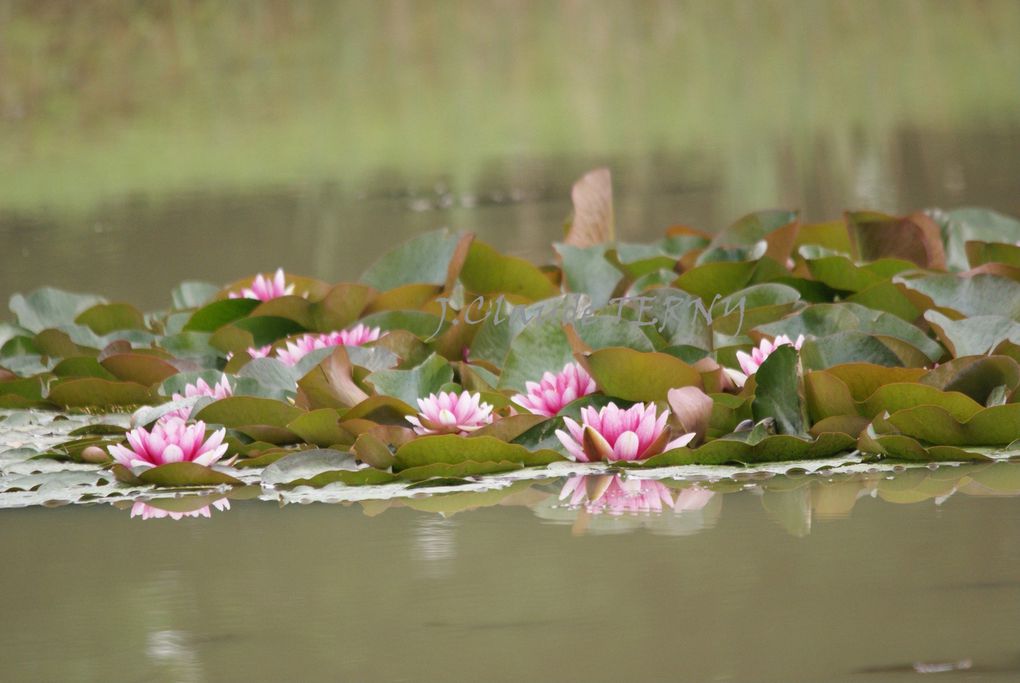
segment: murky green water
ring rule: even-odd
[[[809,221],[837,217],[846,207],[898,211],[974,204],[1020,215],[1020,57],[1017,3],[769,2],[667,3],[639,14],[623,3],[290,3],[109,5],[0,2],[0,298],[44,285],[95,292],[150,308],[165,307],[171,287],[185,278],[225,282],[275,266],[332,281],[356,279],[367,262],[401,239],[442,226],[471,230],[510,253],[545,262],[569,209],[570,182],[596,163],[613,166],[619,233],[627,240],[649,239],[676,222],[713,229],[748,211],[773,206],[801,207]],[[0,679],[14,681],[900,681],[933,674],[936,680],[1008,681],[1020,679],[1020,505],[1017,486],[910,472],[829,483],[781,478],[717,491],[700,509],[639,516],[596,515],[559,506],[559,482],[539,482],[481,508],[448,515],[452,499],[423,498],[411,504],[285,505],[247,499],[206,519],[142,520],[110,505],[0,510]]]
[[[1009,681],[1020,677],[1020,654],[1014,633],[1020,614],[1020,510],[1013,488],[1019,466],[999,465],[994,478],[948,468],[836,478],[777,477],[716,492],[700,510],[617,516],[559,507],[560,481],[545,481],[473,501],[489,505],[445,516],[417,508],[460,507],[468,500],[434,497],[401,503],[278,505],[241,500],[206,519],[142,520],[110,505],[3,511],[0,536],[4,618],[0,623],[4,680],[144,681],[300,680],[389,681],[898,681],[919,677],[914,667],[963,666],[965,670],[940,674],[935,680]]]

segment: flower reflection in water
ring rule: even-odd
[[[674,503],[670,489],[659,481],[632,479],[624,479],[617,475],[588,475],[569,478],[559,494],[560,501],[569,499],[569,505],[576,507],[583,504],[585,511],[591,514],[600,514],[605,513],[615,515],[661,512],[664,508],[671,508]]]
[[[212,508],[222,512],[230,509],[230,502],[225,496],[211,501],[209,497],[193,497],[188,498],[144,501],[135,501],[132,506],[130,514],[131,518],[140,517],[144,520],[168,518],[175,520],[186,518],[211,518]]]
[[[696,532],[705,524],[703,511],[716,497],[714,491],[694,485],[674,489],[661,481],[623,477],[619,475],[584,475],[568,478],[558,496],[560,510],[572,511],[569,520],[561,515],[539,514],[573,522],[574,534],[590,531],[625,531],[633,528],[646,527],[657,532],[681,535]]]

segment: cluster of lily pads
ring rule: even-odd
[[[574,216],[542,267],[500,252],[471,234],[427,233],[398,246],[369,267],[358,282],[330,283],[277,271],[221,286],[187,281],[174,290],[169,310],[145,314],[129,304],[45,288],[10,299],[14,322],[0,324],[0,408],[132,413],[130,427],[91,424],[43,456],[109,467],[120,481],[169,486],[237,484],[239,471],[257,472],[276,462],[293,477],[274,485],[456,484],[474,477],[565,461],[606,463],[621,468],[760,463],[826,458],[857,450],[866,457],[930,462],[1006,459],[1018,452],[1020,419],[1020,222],[988,210],[926,211],[903,216],[851,211],[835,222],[805,223],[792,211],[755,212],[714,233],[674,225],[657,242],[637,244],[616,239],[607,171],[595,171],[574,185]]]

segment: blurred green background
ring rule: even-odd
[[[0,233],[4,248],[0,296],[46,284],[90,291],[152,307],[167,305],[169,287],[186,277],[222,281],[277,266],[333,280],[352,279],[390,244],[428,228],[473,229],[505,250],[544,261],[568,211],[569,183],[591,166],[608,163],[614,171],[620,232],[627,239],[649,239],[674,222],[714,229],[751,210],[777,206],[801,208],[809,220],[833,217],[847,207],[895,211],[976,203],[1020,214],[1020,4],[1014,0],[797,0],[638,2],[405,1],[289,2],[72,2],[6,0],[0,4]]]

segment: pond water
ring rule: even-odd
[[[206,518],[142,520],[111,504],[4,510],[0,538],[6,556],[0,568],[5,618],[0,625],[5,680],[302,680],[405,681],[551,680],[564,681],[899,681],[946,669],[935,680],[1008,681],[1020,677],[1020,655],[1015,638],[1020,602],[1020,464],[836,476],[790,476],[705,486],[717,492],[684,510],[632,515],[590,514],[559,502],[560,480],[523,482],[497,492],[337,505],[287,505],[242,499]]]
[[[570,183],[595,164],[613,168],[619,233],[630,242],[651,239],[676,222],[713,230],[754,209],[801,207],[807,220],[836,219],[845,208],[903,213],[931,206],[979,205],[1020,216],[1020,7],[1014,2],[674,3],[638,16],[618,3],[444,3],[437,10],[413,3],[245,3],[241,9],[196,2],[124,10],[81,3],[0,3],[0,299],[44,285],[97,293],[149,309],[167,307],[171,288],[185,278],[221,283],[277,267],[334,282],[356,279],[367,263],[401,240],[441,226],[473,231],[506,252],[545,263],[568,213]],[[559,504],[560,481],[537,482],[479,499],[421,498],[414,501],[303,505],[239,499],[204,518],[142,520],[110,504],[0,509],[0,678],[11,681],[220,681],[224,680],[477,681],[860,681],[1020,679],[1020,484],[1012,485],[1020,465],[999,465],[995,477],[948,469],[718,485],[701,508],[633,516],[595,515]]]

